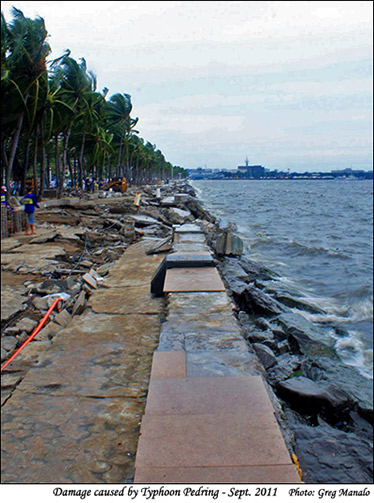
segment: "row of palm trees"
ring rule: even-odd
[[[21,181],[23,193],[28,178],[32,178],[38,188],[38,196],[42,198],[44,190],[54,176],[57,189],[57,196],[61,195],[66,177],[70,179],[72,186],[82,188],[86,177],[103,178],[125,177],[133,184],[147,183],[153,179],[170,178],[187,175],[185,170],[166,161],[162,152],[151,143],[143,140],[135,129],[139,119],[131,117],[132,105],[130,95],[123,93],[115,94],[108,99],[108,88],[99,93],[96,88],[96,78],[87,68],[86,61],[82,58],[77,62],[68,51],[56,60],[46,62],[51,49],[47,41],[47,32],[43,18],[29,19],[20,10],[12,7],[12,22],[8,23],[1,13],[1,90],[2,96],[1,161],[2,177],[8,188],[12,180]]]

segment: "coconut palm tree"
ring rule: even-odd
[[[2,36],[6,38],[6,65],[4,79],[4,87],[2,83],[3,102],[7,105],[4,115],[8,133],[7,144],[9,151],[9,155],[7,159],[7,169],[6,184],[10,184],[13,166],[25,117],[27,121],[26,128],[31,131],[38,108],[41,80],[47,76],[46,59],[50,51],[50,45],[46,42],[47,34],[43,18],[38,17],[34,20],[25,17],[21,10],[12,7],[13,22],[9,25],[4,25],[5,21],[2,15]],[[2,67],[5,67],[5,62],[2,61]]]

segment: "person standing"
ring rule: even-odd
[[[21,201],[22,204],[24,204],[24,210],[26,214],[27,221],[26,226],[26,235],[35,234],[34,228],[35,220],[35,208],[39,208],[36,197],[32,192],[31,187],[27,187],[27,192]]]
[[[8,201],[7,194],[7,189],[5,185],[4,184],[1,188],[1,204],[4,204],[7,208],[11,209],[11,207]]]

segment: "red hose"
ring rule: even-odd
[[[58,299],[55,299],[50,307],[42,319],[29,337],[11,357],[11,358],[4,363],[1,367],[1,373],[2,373],[4,369],[22,350],[38,333],[43,326],[53,310],[58,303],[63,300],[60,298],[56,298]]]

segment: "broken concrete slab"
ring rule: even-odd
[[[54,319],[55,323],[59,324],[60,326],[65,327],[71,322],[72,317],[68,312],[66,309],[54,315]]]
[[[84,311],[86,303],[86,295],[84,291],[82,290],[75,302],[72,309],[72,316],[76,315],[80,315]]]
[[[163,291],[165,279],[166,271],[171,268],[196,267],[213,267],[214,265],[213,257],[208,253],[171,253],[164,258],[151,280],[151,293],[155,295],[163,295]]]
[[[88,273],[86,273],[82,278],[83,281],[90,287],[94,289],[97,289],[97,282],[95,278],[90,274]]]

